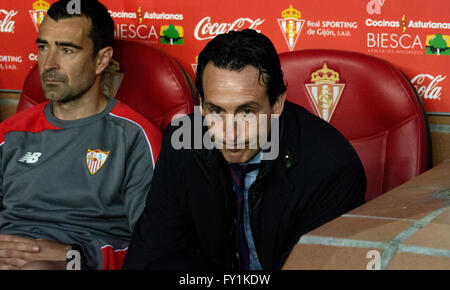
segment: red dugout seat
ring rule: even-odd
[[[195,90],[189,77],[183,69],[174,59],[158,49],[142,43],[120,40],[116,40],[114,44],[114,56],[104,80],[107,94],[113,95],[145,117],[163,131],[169,123],[175,114],[188,114],[193,112]],[[42,89],[37,65],[35,65],[26,78],[17,111],[27,108],[39,103],[46,101]]]
[[[288,84],[287,99],[302,106],[331,123],[335,127],[351,142],[363,163],[367,178],[366,201],[370,200],[398,186],[429,168],[430,155],[429,137],[421,102],[409,81],[400,70],[385,60],[364,54],[346,51],[328,50],[304,50],[279,54],[285,78]]]

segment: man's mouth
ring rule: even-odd
[[[58,84],[63,82],[62,80],[50,79],[44,79],[44,82],[47,84]]]
[[[247,143],[242,143],[238,144],[234,143],[229,144],[225,143],[222,143],[223,148],[227,150],[233,151],[237,151],[235,152],[242,150],[246,148],[248,148],[249,144]]]
[[[45,84],[49,84],[50,85],[55,84],[59,84],[65,82],[65,76],[55,71],[50,71],[52,72],[46,72],[41,75],[41,78]]]
[[[243,150],[244,149],[225,149],[228,151],[232,153],[237,153]]]

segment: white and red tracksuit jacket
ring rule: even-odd
[[[110,99],[104,111],[96,115],[72,121],[59,120],[52,113],[52,104],[47,102],[18,113],[0,124],[0,233],[52,240],[65,244],[77,245],[82,248],[86,269],[120,269],[127,250],[133,228],[144,207],[146,196],[152,180],[154,164],[159,153],[161,136],[159,129],[126,105],[114,99]]]

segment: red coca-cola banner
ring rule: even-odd
[[[193,1],[171,0],[103,0],[115,22],[116,38],[145,42],[158,47],[174,57],[194,79],[197,56],[208,40],[221,33],[249,28],[262,32],[271,38],[279,52],[307,49],[326,48],[350,50],[365,53],[386,59],[399,67],[410,79],[423,101],[426,112],[450,114],[450,80],[448,76],[450,61],[450,18],[448,14],[450,4],[448,0],[423,1],[419,0],[366,0],[352,1],[314,0],[294,1],[290,0],[264,1],[251,0],[243,1],[232,0],[226,1],[197,0]],[[0,5],[0,90],[21,90],[26,74],[37,59],[35,41],[39,25],[54,0],[1,0]],[[78,0],[74,0],[74,10]]]

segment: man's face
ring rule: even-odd
[[[67,102],[81,97],[92,87],[96,79],[95,62],[95,58],[93,55],[93,42],[89,35],[91,28],[91,23],[89,19],[85,17],[75,17],[54,21],[51,17],[47,16],[42,23],[39,28],[37,43],[38,47],[38,65],[41,77],[41,83],[46,98],[52,101],[61,102]]]
[[[245,163],[251,160],[258,152],[263,144],[258,141],[261,135],[268,136],[270,131],[270,122],[271,114],[281,114],[283,108],[285,96],[280,96],[273,106],[270,105],[269,98],[267,94],[266,86],[259,76],[259,72],[257,68],[249,65],[241,71],[233,71],[216,67],[212,63],[208,63],[203,72],[203,83],[204,97],[202,100],[202,113],[206,118],[214,121],[209,124],[209,131],[216,146],[228,162],[235,163]],[[267,141],[267,136],[262,138]]]

